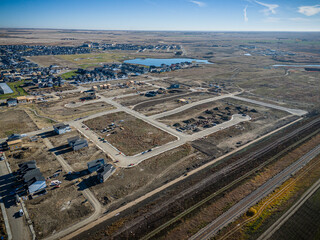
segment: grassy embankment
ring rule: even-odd
[[[20,86],[24,85],[24,80],[21,81],[11,82],[9,82],[7,83],[10,88],[12,89],[13,93],[6,94],[0,95],[0,99],[2,99],[15,98],[15,97],[28,95],[28,93]]]

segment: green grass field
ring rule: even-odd
[[[127,59],[127,55],[126,57],[123,53],[93,53],[91,54],[83,54],[67,55],[63,55],[55,56],[58,58],[69,61],[73,63],[81,65],[82,64],[94,64],[106,62],[118,62]]]
[[[71,78],[73,76],[79,75],[75,72],[78,70],[74,70],[66,73],[61,74],[60,76],[64,79],[66,80],[67,79]]]

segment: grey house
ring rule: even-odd
[[[36,165],[35,161],[30,161],[20,164],[19,163],[19,168],[18,173],[20,178],[23,182],[24,186],[28,191],[31,195],[40,191],[47,187],[46,185],[46,181],[41,172],[40,173],[40,169],[36,167]]]
[[[113,165],[109,164],[106,164],[104,165],[97,170],[97,175],[98,181],[102,183],[103,182],[105,181],[114,173],[115,169]]]
[[[10,107],[17,106],[17,102],[18,104],[17,99],[13,98],[9,98],[8,100],[7,98],[7,106]]]
[[[103,166],[105,162],[104,163],[104,159],[101,158],[101,159],[94,160],[87,163],[88,169],[89,172],[91,173],[95,171],[96,171]]]
[[[46,183],[45,178],[41,175],[34,175],[27,183],[26,181],[26,186],[27,184],[29,194],[33,194],[38,192],[46,188]]]
[[[76,137],[69,138],[68,141],[69,146],[72,147],[72,148],[74,151],[79,150],[85,147],[88,147],[88,143],[86,139],[83,139],[78,136],[74,136]]]
[[[53,126],[54,130],[58,135],[63,134],[67,132],[71,131],[71,129],[69,125],[68,124],[60,123],[58,124],[57,124]]]

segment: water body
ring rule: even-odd
[[[166,59],[148,58],[142,59],[140,58],[136,58],[138,59],[126,60],[123,62],[133,64],[138,64],[148,66],[152,66],[160,67],[162,63],[163,64],[169,65],[174,64],[185,62],[193,62],[207,64],[213,64],[208,61],[209,60],[205,60],[186,58],[174,58]]]
[[[320,65],[271,65],[274,67],[320,67]]]

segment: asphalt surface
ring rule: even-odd
[[[201,166],[200,167],[190,171],[187,176],[181,176],[169,182],[137,199],[128,203],[120,208],[108,213],[108,214],[102,216],[98,219],[62,238],[62,239],[66,240],[67,239],[71,239],[79,234],[84,232],[109,219],[131,207],[158,193],[168,188],[190,176],[212,165],[226,157],[227,157],[239,151],[241,151],[250,145],[255,143],[293,124],[301,120],[302,118],[299,119],[284,126],[256,139],[255,140],[236,149]]]
[[[320,188],[320,179],[310,187],[301,197],[287,212],[283,215],[268,229],[256,240],[266,240],[270,238],[277,230],[281,228],[281,227],[286,221],[290,219],[290,217],[294,215],[296,211],[298,211],[301,206]]]
[[[238,217],[247,211],[250,207],[258,202],[269,194],[275,189],[288,179],[296,172],[304,166],[311,160],[319,154],[320,154],[320,145],[319,145],[313,149],[299,159],[291,165],[264,184],[252,193],[243,199],[232,207],[226,212],[209,224],[194,235],[188,239],[193,240],[197,240],[199,239],[204,240],[212,238],[219,230],[226,226],[233,221]]]
[[[77,229],[82,227],[93,221],[99,217],[102,211],[102,207],[100,203],[93,194],[90,190],[90,189],[87,188],[81,191],[85,198],[90,202],[94,209],[94,213],[89,217],[80,222],[77,223],[68,228],[46,238],[48,240],[55,239],[59,238],[76,230]],[[61,155],[58,155],[54,154],[56,158],[66,173],[74,171],[72,167],[65,161]],[[46,146],[50,149],[54,148],[54,147],[50,141],[46,138],[43,139],[43,140]]]

